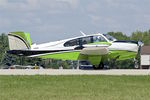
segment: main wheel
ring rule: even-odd
[[[93,64],[93,67],[96,71],[98,68],[98,66],[94,65]]]
[[[99,69],[104,69],[104,64],[101,62],[99,65]]]

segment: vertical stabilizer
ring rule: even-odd
[[[29,33],[21,32],[10,32],[8,35],[9,45],[9,49],[12,50],[27,50],[31,48],[31,43],[30,34]]]

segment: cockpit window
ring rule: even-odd
[[[116,39],[114,37],[107,34],[102,34],[110,41],[115,41]]]

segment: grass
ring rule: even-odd
[[[103,76],[97,75],[99,76],[0,76],[0,100],[149,100],[150,98],[150,76]]]

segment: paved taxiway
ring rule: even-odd
[[[87,70],[71,69],[23,69],[25,70],[21,69],[0,69],[0,75],[150,75],[150,70],[141,70],[137,69],[139,70],[131,69],[118,69],[102,70]]]

